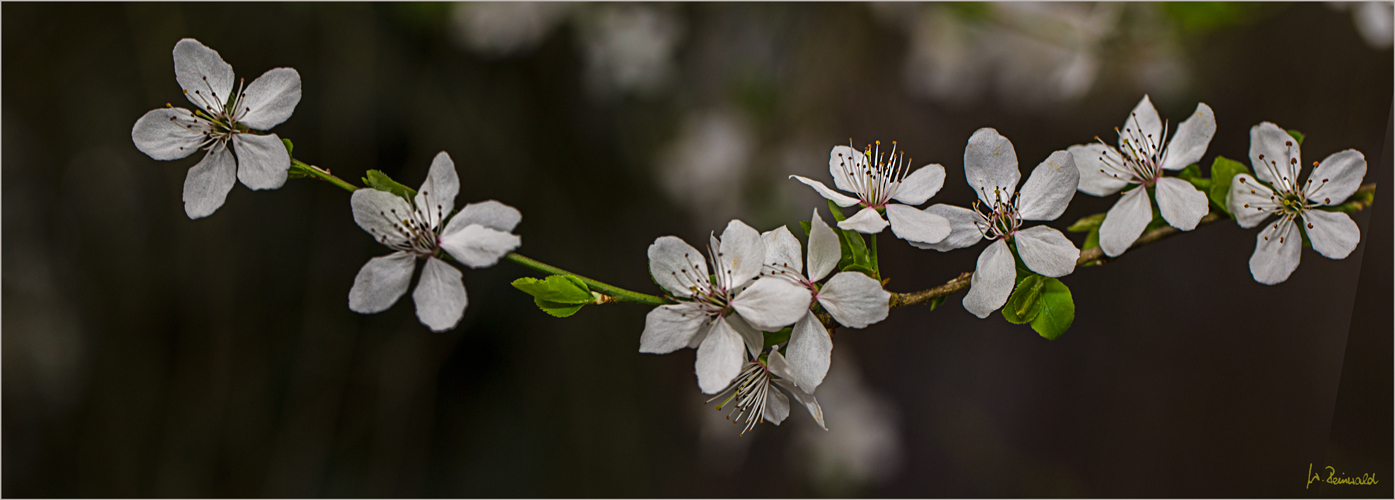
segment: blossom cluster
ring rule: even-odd
[[[963,155],[963,179],[978,198],[968,207],[926,203],[944,187],[948,171],[935,162],[914,169],[898,143],[834,146],[828,156],[832,187],[820,180],[791,175],[827,199],[833,226],[815,208],[804,226],[805,243],[784,225],[763,232],[733,219],[700,250],[674,235],[658,237],[648,249],[650,274],[665,294],[654,298],[639,339],[639,352],[662,354],[693,347],[698,387],[747,432],[764,420],[778,424],[789,415],[792,397],[823,427],[823,412],[814,394],[830,370],[836,327],[861,329],[886,319],[897,297],[885,289],[876,256],[876,237],[886,229],[915,248],[947,252],[988,242],[979,255],[962,307],[982,319],[1001,309],[1007,321],[1027,323],[1048,339],[1067,329],[1073,317],[1053,317],[1042,304],[1071,298],[1059,279],[1073,273],[1083,251],[1060,231],[1041,223],[1061,218],[1077,191],[1098,197],[1120,195],[1112,208],[1092,225],[1084,246],[1114,258],[1124,253],[1150,228],[1168,226],[1191,232],[1209,214],[1232,217],[1245,229],[1263,225],[1248,265],[1256,282],[1273,285],[1285,281],[1298,266],[1304,241],[1325,258],[1345,259],[1360,241],[1360,229],[1339,207],[1360,188],[1367,167],[1363,154],[1351,149],[1326,156],[1301,182],[1300,135],[1268,122],[1252,127],[1249,155],[1252,173],[1241,164],[1217,156],[1210,178],[1200,178],[1200,164],[1218,127],[1212,109],[1203,102],[1172,131],[1145,95],[1125,120],[1116,141],[1074,145],[1045,155],[1024,182],[1014,144],[992,127],[979,129],[968,138]],[[447,152],[438,153],[418,190],[370,172],[362,189],[331,178],[352,191],[349,206],[356,224],[393,253],[372,258],[359,270],[348,293],[348,309],[364,314],[386,311],[406,293],[419,262],[422,269],[412,296],[420,322],[435,332],[457,327],[469,302],[458,266],[490,267],[520,247],[520,211],[494,200],[454,207],[460,184],[456,167]],[[221,207],[236,178],[251,189],[276,189],[294,173],[330,179],[328,173],[292,160],[290,145],[268,130],[290,118],[301,97],[299,73],[276,67],[244,87],[218,53],[194,40],[184,38],[173,49],[176,80],[195,110],[166,106],[139,117],[131,132],[136,148],[157,160],[176,160],[204,150],[204,157],[188,171],[182,200],[190,219],[206,218]],[[589,304],[619,300],[590,288],[603,284],[547,268],[557,279],[527,290],[545,311],[564,317]],[[1065,290],[1064,299],[1046,299],[1052,290]]]

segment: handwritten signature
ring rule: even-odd
[[[1378,483],[1374,473],[1368,473],[1358,477],[1348,477],[1344,474],[1338,478],[1334,467],[1330,466],[1325,467],[1328,473],[1325,480],[1318,474],[1312,473],[1312,464],[1310,463],[1308,471],[1306,490],[1314,482],[1326,483],[1333,485],[1373,485]]]

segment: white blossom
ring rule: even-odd
[[[1360,229],[1346,213],[1324,211],[1321,207],[1341,204],[1358,189],[1365,175],[1367,164],[1361,152],[1351,149],[1332,154],[1316,165],[1302,184],[1298,180],[1301,164],[1299,143],[1284,130],[1271,122],[1264,122],[1251,128],[1250,158],[1256,175],[1239,174],[1233,179],[1227,203],[1238,224],[1246,228],[1255,227],[1273,215],[1279,218],[1259,232],[1249,266],[1255,281],[1271,285],[1285,281],[1299,264],[1302,244],[1299,232],[1306,235],[1312,246],[1319,254],[1332,259],[1343,259],[1353,251],[1360,239]]]
[[[826,430],[822,409],[814,396],[791,381],[794,375],[789,364],[777,349],[771,349],[766,360],[756,359],[745,363],[733,381],[707,402],[723,399],[717,406],[717,410],[728,404],[733,405],[727,417],[733,423],[743,425],[742,436],[758,423],[766,421],[779,425],[790,413],[790,400],[775,387],[782,389],[807,409],[819,425]]]
[[[883,157],[878,140],[874,149],[870,144],[863,153],[848,146],[836,146],[830,152],[829,169],[836,187],[845,192],[854,193],[857,197],[851,197],[830,189],[821,182],[797,175],[789,176],[813,188],[821,195],[842,208],[860,204],[863,208],[851,217],[838,223],[838,228],[876,235],[889,226],[895,235],[912,243],[928,244],[941,242],[950,232],[950,223],[941,216],[911,207],[924,203],[942,188],[945,176],[944,168],[937,164],[928,164],[911,173],[908,161],[904,161],[904,152],[897,154],[895,141],[889,155]],[[883,211],[889,222],[880,216]],[[903,203],[892,203],[892,199]]]
[[[1015,259],[1007,243],[1012,242],[1023,262],[1032,272],[1049,277],[1060,277],[1072,273],[1080,251],[1056,229],[1045,226],[1022,228],[1023,220],[1051,221],[1063,213],[1078,187],[1079,173],[1069,151],[1055,151],[1036,168],[1019,193],[1016,188],[1020,177],[1015,151],[1010,141],[991,128],[981,128],[972,135],[966,147],[964,161],[967,181],[978,193],[979,201],[974,202],[974,210],[943,204],[934,205],[924,210],[945,217],[953,227],[951,234],[940,243],[914,246],[944,251],[971,246],[981,239],[993,241],[981,254],[971,280],[971,289],[963,300],[964,308],[983,319],[1007,302],[1015,283],[1016,272]]]
[[[842,255],[838,237],[821,218],[815,208],[811,221],[806,275],[799,242],[785,226],[762,234],[766,247],[765,269],[761,274],[768,279],[785,279],[810,290],[814,300],[840,324],[853,328],[863,328],[888,317],[890,295],[878,281],[860,272],[839,272],[822,285],[816,284],[834,271]],[[832,337],[811,308],[793,326],[786,350],[786,356],[791,372],[788,377],[804,390],[812,393],[822,383],[831,363]]]
[[[204,158],[189,171],[185,181],[183,197],[186,213],[192,219],[207,217],[222,205],[236,178],[252,190],[275,189],[284,185],[290,165],[290,156],[280,138],[272,133],[261,133],[289,119],[301,97],[301,81],[297,72],[290,68],[274,68],[244,87],[240,81],[234,90],[234,71],[218,53],[195,40],[186,38],[178,42],[173,51],[176,78],[188,100],[197,107],[194,111],[170,106],[149,111],[136,122],[132,130],[132,139],[138,149],[156,160],[173,160],[186,157],[201,149],[207,152]]]
[[[1172,226],[1184,231],[1192,231],[1209,210],[1208,197],[1187,181],[1173,177],[1164,177],[1164,171],[1178,171],[1201,159],[1216,129],[1213,111],[1204,103],[1199,103],[1194,113],[1180,124],[1169,142],[1166,127],[1146,94],[1126,120],[1123,130],[1118,132],[1118,147],[1111,146],[1098,139],[1096,144],[1070,146],[1068,150],[1073,156],[1080,175],[1079,191],[1096,196],[1107,196],[1133,185],[1107,213],[1099,233],[1101,249],[1109,256],[1118,256],[1128,249],[1152,220],[1153,214],[1147,188],[1154,188],[1158,207],[1163,218]]]
[[[448,154],[441,152],[434,159],[426,179],[410,203],[402,197],[389,192],[366,188],[355,191],[350,199],[355,222],[378,241],[397,252],[371,259],[359,271],[349,295],[349,308],[364,314],[381,312],[392,306],[408,289],[417,260],[424,259],[426,263],[413,295],[418,319],[432,331],[445,331],[457,326],[467,305],[467,297],[460,272],[439,257],[442,249],[458,262],[473,268],[489,267],[520,245],[520,237],[510,233],[521,220],[521,214],[514,208],[492,200],[467,205],[451,218],[460,183],[454,165]]]
[[[794,323],[807,312],[811,298],[809,290],[783,279],[759,279],[766,251],[759,232],[739,220],[731,220],[720,239],[711,235],[707,253],[712,266],[711,273],[700,252],[675,236],[660,237],[648,249],[651,275],[678,303],[657,307],[648,314],[640,342],[640,352],[662,354],[686,347],[698,348],[695,365],[700,390],[711,395],[723,389],[741,372],[748,351],[753,358],[765,347],[762,331],[774,331]]]

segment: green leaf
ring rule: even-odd
[[[561,318],[571,316],[583,308],[587,304],[570,304],[547,301],[537,297],[534,297],[535,303],[541,310],[550,315]]]
[[[539,300],[558,304],[571,305],[592,303],[595,299],[584,282],[572,276],[562,275],[553,275],[541,280],[527,277],[516,279],[512,284],[516,288],[535,297]]]
[[[1177,177],[1190,183],[1204,193],[1209,192],[1212,183],[1210,178],[1201,177],[1200,165],[1194,163],[1181,170]]]
[[[1031,323],[1032,328],[1040,335],[1049,340],[1054,340],[1067,331],[1073,323],[1075,309],[1069,288],[1057,279],[1053,278],[1046,278],[1044,288],[1038,300],[1039,312]]]
[[[1030,274],[1019,282],[1007,302],[1001,309],[1001,313],[1006,320],[1014,324],[1022,324],[1034,320],[1042,308],[1040,298],[1046,285],[1045,280],[1050,279],[1036,274]]]
[[[831,200],[826,200],[829,209],[834,219],[839,222],[845,220],[845,216],[843,214],[841,207]]]
[[[800,225],[803,230],[806,237],[811,235],[812,221],[799,221]]]
[[[1098,230],[1106,216],[1105,212],[1085,217],[1080,219],[1066,229],[1070,232],[1086,232]]]
[[[930,310],[934,310],[946,301],[947,296],[942,296],[931,300],[929,303]]]
[[[1227,201],[1232,181],[1237,174],[1249,173],[1249,169],[1243,164],[1226,158],[1222,156],[1217,156],[1211,168],[1211,184],[1208,196],[1213,206],[1230,216]]]
[[[1084,243],[1082,250],[1086,250],[1099,247],[1100,231],[1098,227],[1090,231]]]
[[[1286,132],[1296,140],[1300,146],[1305,138],[1305,134],[1295,130],[1286,130]]]
[[[774,332],[764,332],[764,347],[768,348],[778,344],[787,343],[792,333],[792,327],[787,327]]]
[[[289,139],[281,138],[282,141],[288,152],[288,156],[292,156],[293,150],[293,142]]]
[[[862,238],[861,234],[854,231],[835,229],[834,230],[840,240],[841,254],[839,265],[839,270],[846,270],[852,266],[861,266],[871,269],[871,265],[864,239]]]
[[[381,171],[375,170],[368,170],[362,180],[368,187],[382,191],[389,192],[410,201],[416,196],[416,191],[395,181]]]
[[[841,269],[841,271],[848,272],[860,272],[872,278],[877,280],[876,272],[866,265],[854,264]]]

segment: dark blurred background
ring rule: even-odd
[[[3,10],[3,496],[1392,496],[1391,3],[1375,4],[96,4],[4,4]],[[1220,125],[1202,164],[1220,155],[1245,161],[1249,128],[1265,119],[1306,133],[1304,162],[1355,147],[1369,160],[1366,182],[1382,182],[1374,208],[1356,215],[1363,241],[1348,259],[1333,262],[1307,248],[1293,277],[1276,287],[1256,284],[1246,268],[1256,234],[1226,221],[1128,253],[1117,261],[1070,275],[1078,316],[1069,333],[1051,342],[996,315],[978,321],[952,297],[940,308],[910,307],[865,330],[839,330],[830,378],[819,390],[830,430],[823,433],[803,411],[739,439],[695,387],[692,349],[662,356],[636,353],[646,308],[622,305],[591,307],[566,320],[546,316],[507,283],[530,272],[508,263],[464,273],[471,304],[455,331],[435,335],[419,324],[407,299],[378,315],[356,315],[345,306],[353,276],[368,258],[387,252],[352,222],[346,192],[304,178],[263,193],[237,186],[213,216],[191,222],[181,208],[182,181],[196,159],[156,162],[134,149],[129,132],[137,117],[166,103],[187,106],[173,77],[171,48],[182,37],[198,38],[249,80],[279,65],[300,71],[304,96],[292,118],[273,131],[296,142],[295,157],[352,180],[375,168],[416,187],[437,151],[452,153],[463,181],[457,204],[496,198],[523,211],[521,253],[597,279],[653,294],[644,251],[657,236],[674,234],[694,243],[735,216],[763,230],[805,219],[822,200],[787,174],[826,178],[827,151],[838,143],[897,140],[917,164],[940,162],[950,174],[935,202],[968,204],[961,151],[974,129],[992,125],[1014,142],[1024,172],[1057,150],[1112,133],[1145,92],[1173,124],[1206,101]],[[883,233],[881,262],[895,292],[930,287],[971,269],[982,247],[947,253],[916,250]],[[1342,475],[1376,474],[1376,486],[1305,486],[1306,472],[1330,465]],[[1115,200],[1079,194],[1055,228],[1110,207]]]

